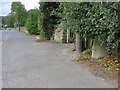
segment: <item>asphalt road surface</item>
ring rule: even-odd
[[[3,40],[2,49],[2,87],[5,88],[110,88],[112,87],[110,84],[106,83],[104,79],[97,77],[96,77],[89,72],[88,70],[83,68],[79,65],[72,61],[73,54],[72,54],[71,50],[70,45],[59,44],[45,43],[37,43],[35,42],[36,38],[31,36],[27,36],[24,34],[15,30],[10,30],[6,31],[3,31],[2,36],[3,37],[2,42]]]
[[[2,31],[0,29],[0,90],[2,87]]]

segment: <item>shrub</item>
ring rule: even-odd
[[[57,2],[41,2],[39,3],[40,5],[39,10],[40,8],[39,12],[39,16],[38,23],[39,21],[38,26],[38,27],[40,31],[40,37],[42,37],[44,39],[50,40],[50,39],[53,34],[55,27],[56,24],[58,24],[57,20],[60,18],[58,17],[54,14],[53,13],[54,10],[57,10],[58,6],[59,8],[59,3]]]
[[[26,25],[27,29],[29,33],[30,34],[39,35],[40,33],[40,31],[38,29],[38,11],[40,10],[35,9],[31,9],[33,10],[28,11],[28,15]]]
[[[65,3],[60,3],[60,10],[62,10],[63,11],[57,14],[62,18],[61,21],[66,21],[66,25],[67,29],[71,30],[76,33],[79,33],[81,37],[86,38],[91,38],[96,39],[102,42],[101,44],[103,43],[107,44],[106,50],[111,51],[111,49],[115,49],[117,45],[118,42],[120,42],[117,36],[119,34],[117,33],[119,30],[119,23],[118,19],[119,13],[119,3],[117,2],[102,2],[104,3],[98,2],[73,2],[75,3],[67,2],[63,2]]]

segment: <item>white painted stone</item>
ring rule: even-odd
[[[92,51],[92,57],[94,58],[98,58],[106,56],[108,53],[106,49],[106,45],[104,44],[105,45],[101,45],[101,42],[100,42],[96,40],[95,40],[93,44]]]

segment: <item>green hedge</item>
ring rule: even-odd
[[[65,3],[60,3],[60,8],[59,8],[62,12],[60,13],[56,12],[56,14],[57,14],[62,18],[61,21],[65,21],[66,27],[74,32],[76,32],[80,34],[83,38],[87,37],[99,40],[100,41],[103,43],[106,43],[107,45],[106,49],[110,51],[113,47],[113,49],[116,48],[117,44],[119,41],[119,39],[117,39],[117,31],[119,30],[118,23],[118,14],[119,10],[118,5],[120,3],[116,2],[102,2],[104,3],[98,2],[80,2],[76,3],[70,2],[63,2]]]
[[[38,14],[39,10],[38,9],[34,9],[29,11],[28,10],[28,15],[26,23],[27,31],[28,29],[29,34],[39,35],[40,31],[38,29]]]
[[[40,37],[42,37],[44,39],[50,40],[50,39],[53,34],[55,27],[56,23],[57,24],[59,23],[57,22],[59,18],[59,17],[56,16],[58,15],[53,14],[54,9],[56,11],[59,6],[59,3],[55,2],[40,2],[39,5],[40,3],[39,12],[39,16],[38,23],[39,21],[38,26],[38,27],[40,31]]]

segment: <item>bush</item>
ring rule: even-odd
[[[38,14],[39,10],[35,9],[28,11],[28,15],[26,25],[27,29],[29,34],[38,35],[40,34],[40,31],[38,29]]]
[[[57,17],[54,13],[53,15],[53,11],[56,11],[59,6],[59,3],[55,2],[41,2],[39,3],[40,5],[39,10],[40,8],[39,15],[39,19],[38,20],[39,24],[38,22],[38,27],[40,31],[40,37],[42,37],[44,39],[50,40],[50,39],[54,32],[55,26],[55,25],[59,23],[57,22],[59,18],[60,17]]]
[[[106,50],[111,51],[111,49],[115,49],[119,40],[117,37],[118,32],[119,28],[119,24],[118,26],[119,20],[118,22],[119,7],[118,9],[119,3],[117,2],[102,2],[104,3],[98,2],[73,2],[75,3],[67,2],[63,2],[65,3],[60,3],[60,8],[62,11],[62,12],[57,14],[61,16],[61,21],[66,21],[66,25],[67,29],[72,30],[74,32],[79,33],[81,37],[86,38],[86,37],[89,38],[96,39],[102,42],[101,44],[103,43],[107,44]]]

